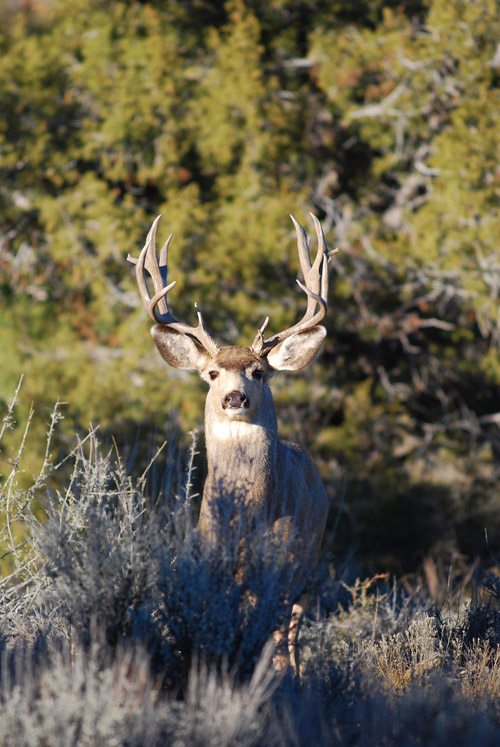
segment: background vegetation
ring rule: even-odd
[[[477,557],[490,564],[500,540],[500,505],[497,492],[500,409],[499,243],[500,17],[496,0],[327,1],[271,0],[185,1],[49,0],[20,4],[2,3],[0,31],[0,396],[8,403],[23,372],[24,381],[15,419],[22,424],[33,401],[32,438],[19,466],[26,487],[42,463],[48,409],[58,399],[68,404],[55,443],[62,456],[69,450],[75,423],[85,431],[91,421],[134,454],[138,471],[146,464],[157,432],[161,441],[172,410],[185,433],[202,421],[203,385],[193,377],[165,370],[154,352],[126,254],[140,249],[153,216],[163,213],[162,234],[174,231],[171,271],[177,282],[174,307],[180,316],[191,319],[195,300],[220,341],[249,342],[264,315],[271,314],[271,331],[295,320],[303,302],[295,287],[296,251],[289,212],[306,225],[309,209],[321,218],[330,244],[341,249],[335,264],[327,344],[321,360],[307,374],[275,380],[281,432],[305,442],[330,487],[335,535],[328,543],[338,562],[350,550],[367,571],[419,576],[434,595],[446,587],[448,574],[467,580]],[[2,467],[15,457],[22,431],[19,425],[5,434]]]

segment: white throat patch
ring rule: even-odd
[[[212,426],[213,430],[213,436],[218,439],[223,440],[235,440],[252,437],[255,438],[258,434],[256,429],[262,429],[262,426],[243,421],[231,420],[226,420],[222,421],[215,421]]]

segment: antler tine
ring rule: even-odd
[[[263,334],[269,322],[269,317],[266,317],[263,323],[259,329],[255,338],[250,348],[258,355],[263,351],[264,346],[265,342],[264,339]]]
[[[176,282],[174,280],[166,290],[168,247],[172,234],[169,237],[161,252],[160,265],[158,263],[156,252],[156,237],[158,224],[162,216],[157,216],[151,227],[146,240],[146,244],[140,257],[138,265],[136,267],[136,275],[139,285],[139,272],[141,277],[141,281],[149,295],[144,269],[148,272],[152,279],[155,292],[153,297],[148,304],[148,312],[154,321],[162,323],[163,318],[169,314],[166,295]],[[155,311],[158,305],[158,312]]]
[[[310,213],[315,220],[315,225],[318,237],[318,249],[314,264],[311,264],[309,239],[304,228],[295,220],[293,216],[290,216],[295,226],[297,236],[299,259],[306,287],[315,295],[308,294],[306,316],[310,315],[315,310],[317,303],[315,297],[319,296],[320,292],[320,276],[319,272],[325,245],[324,236],[321,227],[317,218]]]
[[[176,283],[175,279],[167,285],[168,269],[168,250],[172,235],[170,235],[160,251],[160,265],[158,261],[156,251],[156,239],[157,227],[161,216],[157,216],[152,225],[143,248],[138,259],[133,258],[129,253],[127,259],[136,265],[136,279],[145,309],[155,322],[169,327],[183,334],[190,334],[214,357],[220,349],[206,329],[201,311],[195,303],[195,308],[198,318],[198,326],[194,327],[179,321],[173,316],[169,308],[166,296]],[[147,283],[146,270],[152,278],[155,294],[151,297]]]
[[[314,223],[316,231],[317,236],[318,244],[317,254],[313,265],[313,269],[318,269],[323,260],[324,256],[328,257],[328,249],[322,226],[318,218],[313,213],[309,213]]]
[[[329,253],[325,238],[320,221],[311,213],[315,227],[318,241],[318,249],[313,263],[311,263],[309,241],[305,229],[290,215],[296,229],[299,260],[304,279],[304,284],[297,279],[298,286],[307,294],[307,304],[304,316],[298,323],[266,340],[263,339],[263,327],[259,330],[252,346],[254,352],[261,355],[267,352],[278,343],[292,335],[318,325],[325,317],[328,307],[328,265]]]
[[[311,266],[310,255],[310,248],[308,236],[303,226],[297,222],[291,214],[290,217],[295,227],[297,238],[297,243],[299,259],[302,272],[305,278]]]
[[[323,299],[328,300],[328,289],[329,285],[328,264],[334,255],[339,251],[338,247],[332,250],[329,250],[327,245],[322,226],[319,220],[314,214],[310,213],[311,216],[315,225],[318,241],[318,249],[316,258],[313,267],[318,266],[322,263],[321,274],[321,285],[320,294]]]

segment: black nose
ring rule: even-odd
[[[222,405],[224,409],[229,408],[235,408],[248,407],[248,401],[246,396],[242,391],[235,390],[225,395],[222,401]]]

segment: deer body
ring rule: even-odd
[[[328,507],[327,497],[319,475],[308,455],[299,445],[279,441],[273,398],[267,382],[273,372],[269,365],[263,365],[250,348],[222,348],[220,362],[216,358],[211,367],[216,363],[220,369],[219,386],[213,385],[207,396],[205,411],[205,430],[207,447],[208,471],[200,513],[200,530],[208,536],[213,535],[212,524],[214,520],[212,507],[219,495],[242,495],[246,518],[262,518],[284,542],[290,541],[293,531],[304,532],[311,546],[319,550]],[[249,407],[236,407],[239,402],[236,393],[244,395]],[[228,393],[233,393],[234,406],[222,406]],[[253,377],[255,371],[263,373],[256,381]]]
[[[195,328],[177,321],[168,309],[166,295],[175,283],[167,284],[167,252],[170,238],[162,249],[159,267],[156,259],[155,238],[158,218],[153,225],[139,260],[135,260],[137,279],[145,306],[157,324],[150,330],[156,345],[165,362],[174,367],[198,372],[209,385],[205,409],[205,430],[208,464],[208,473],[204,489],[199,520],[200,533],[210,542],[224,541],[220,502],[229,499],[235,503],[240,517],[246,522],[262,522],[272,540],[286,545],[296,563],[317,561],[328,510],[328,500],[319,474],[307,454],[300,446],[279,440],[276,416],[269,381],[277,370],[297,371],[307,366],[314,358],[327,332],[319,323],[327,311],[328,253],[320,223],[315,219],[318,241],[318,251],[314,264],[310,262],[308,241],[304,229],[295,222],[305,285],[299,284],[308,296],[307,310],[301,322],[267,340],[262,337],[268,320],[264,322],[251,346],[218,346],[205,329],[201,312],[196,308],[200,324]],[[294,601],[288,639],[290,662],[297,672],[296,641],[300,620],[308,597]],[[153,278],[155,294],[151,296],[145,278],[145,268]],[[276,641],[283,639],[283,631],[277,631]],[[244,573],[244,564],[236,574]],[[223,531],[231,530],[231,523]]]

